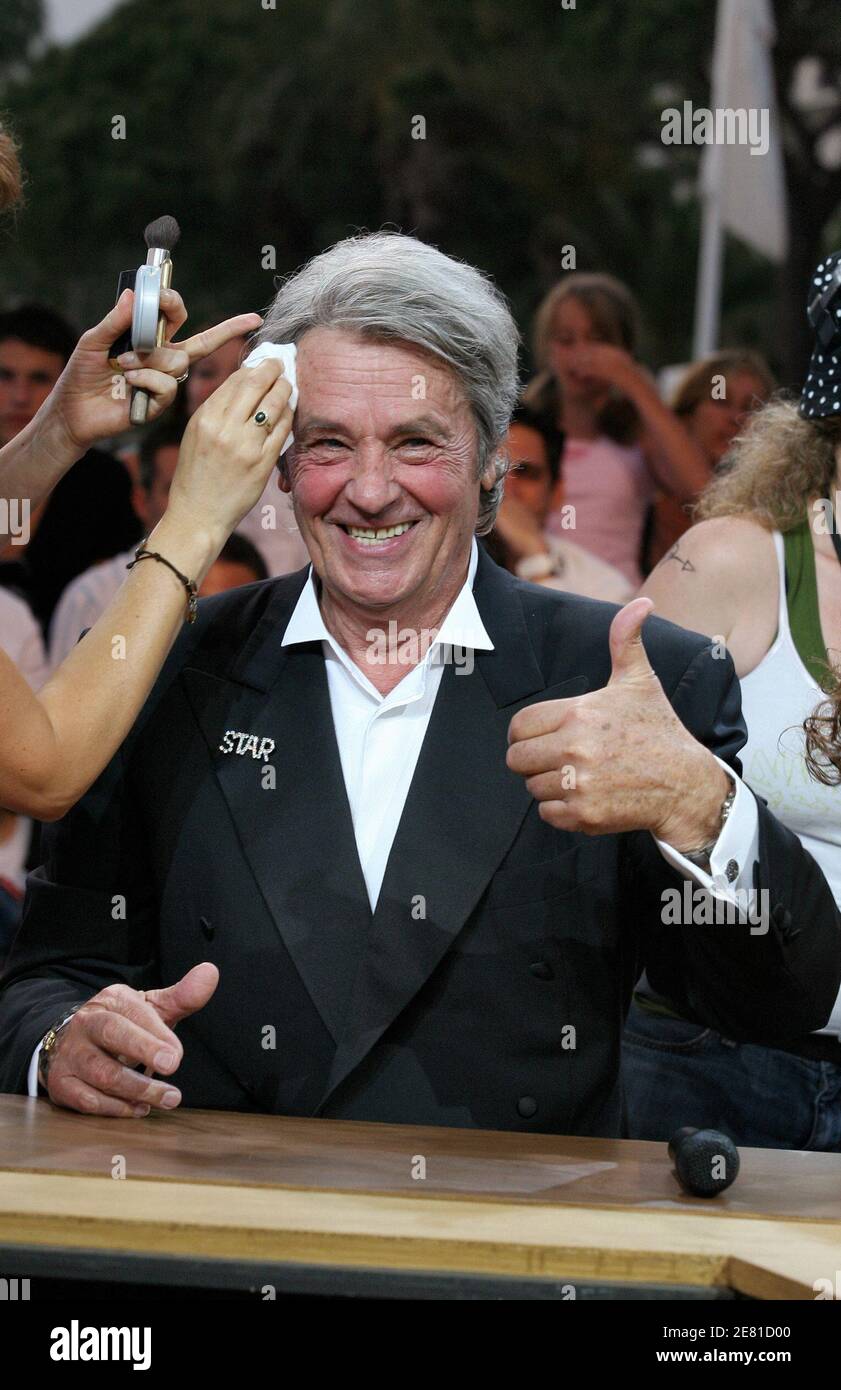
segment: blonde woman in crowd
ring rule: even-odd
[[[818,337],[799,405],[777,398],[752,415],[697,509],[700,521],[682,536],[643,586],[659,615],[725,644],[740,679],[747,741],[740,755],[744,779],[818,862],[838,904],[841,900],[841,793],[832,769],[839,766],[837,717],[832,709],[825,724],[825,692],[837,684],[833,669],[841,651],[841,542],[833,514],[841,479],[841,252],[820,264],[810,288],[810,319]],[[631,1137],[665,1141],[682,1124],[720,1129],[741,1144],[799,1149],[841,1150],[841,1000],[821,1031],[764,1047],[762,1037],[733,1037],[706,1026],[658,992],[656,980],[642,979],[629,1015],[623,1047],[623,1072]],[[748,904],[756,934],[768,929],[768,914],[781,913],[775,903]],[[786,910],[777,927],[791,941],[808,925]],[[697,924],[715,950],[716,933],[733,927]]]

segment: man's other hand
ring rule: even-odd
[[[179,1068],[184,1051],[173,1030],[178,1022],[205,1006],[218,986],[218,967],[208,962],[193,967],[180,981],[166,988],[138,992],[123,983],[110,985],[89,1000],[72,1017],[58,1039],[48,1070],[46,1085],[51,1101],[60,1106],[83,1113],[117,1117],[145,1117],[152,1109],[171,1110],[181,1102],[181,1092],[169,1082],[153,1079],[152,1073],[168,1076]],[[146,1072],[133,1070],[136,1065],[144,1066]]]

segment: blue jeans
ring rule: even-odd
[[[729,1135],[738,1144],[747,1146],[841,1152],[841,1065],[805,1059],[785,1051],[755,1044],[737,1043],[700,1024],[647,1013],[632,1002],[623,1039],[622,1072],[630,1138],[667,1142],[681,1126],[716,1129]]]

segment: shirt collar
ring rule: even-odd
[[[493,644],[483,624],[472,590],[478,563],[478,546],[475,537],[471,540],[471,550],[467,578],[445,618],[421,665],[429,663],[437,647],[446,643],[461,648],[479,650],[493,650]],[[345,666],[350,659],[325,626],[319,605],[313,568],[310,564],[308,578],[293,611],[282,639],[283,646],[312,641],[326,641]]]

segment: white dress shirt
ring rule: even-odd
[[[446,664],[454,649],[494,650],[480,616],[472,591],[478,560],[478,547],[474,538],[465,582],[423,659],[386,695],[381,695],[330,634],[321,615],[312,567],[281,642],[285,646],[317,640],[322,642],[332,714],[359,857],[372,912],[376,906],[384,874]],[[718,759],[737,784],[736,799],[711,857],[711,873],[705,873],[668,845],[656,840],[662,854],[682,875],[721,898],[731,898],[732,890],[752,887],[753,865],[758,856],[758,813],[754,797],[725,763]],[[29,1073],[29,1095],[38,1095],[37,1062],[39,1049],[34,1053]],[[459,662],[467,655],[456,651]]]
[[[320,639],[325,659],[331,709],[361,867],[366,882],[371,910],[375,910],[386,867],[447,661],[452,659],[453,646],[460,661],[467,656],[457,649],[493,651],[493,644],[484,627],[472,591],[478,560],[478,546],[473,540],[467,578],[421,663],[409,669],[397,686],[385,696],[378,691],[328,631],[320,611],[312,569],[281,641],[284,646]]]
[[[325,660],[331,708],[359,857],[373,912],[447,660],[451,660],[453,647],[471,650],[494,650],[472,593],[478,559],[478,545],[473,539],[466,581],[422,662],[413,668],[386,697],[381,695],[330,634],[321,615],[312,567],[282,640],[283,646],[320,639]],[[711,873],[705,873],[666,843],[656,841],[663,855],[680,873],[720,896],[711,879],[728,883],[728,889],[752,886],[752,867],[758,855],[758,815],[754,798],[722,760],[717,759],[737,783],[736,799],[711,857]],[[734,879],[733,863],[739,868]]]

